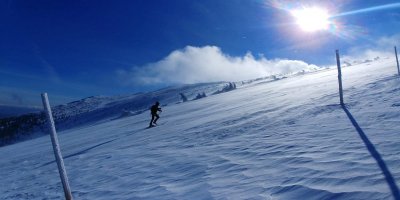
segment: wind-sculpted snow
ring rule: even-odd
[[[337,75],[334,69],[243,87],[229,92],[179,104],[169,104],[163,108],[158,127],[146,129],[150,119],[148,112],[59,132],[59,137],[74,199],[270,199],[370,199],[399,199],[398,188],[400,177],[400,152],[399,121],[400,79],[394,75],[397,71],[389,59],[370,64],[343,68],[345,108],[338,104],[337,85]],[[63,193],[49,137],[42,137],[36,139],[0,148],[0,154],[4,155],[0,161],[0,199],[62,199]]]

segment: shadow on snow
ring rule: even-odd
[[[113,142],[114,141],[118,139],[112,139],[114,140],[110,140],[93,146],[83,150],[76,153],[71,154],[66,156],[63,156],[63,159],[65,159],[79,155],[87,153],[88,151],[103,145]],[[46,166],[56,162],[55,160],[50,162],[45,163],[42,165],[38,167],[38,168]]]
[[[400,194],[399,189],[392,175],[384,161],[379,153],[371,142],[366,135],[352,115],[346,107],[345,105],[341,105],[344,111],[347,115],[349,119],[357,131],[360,137],[371,155],[376,161],[385,177],[386,181],[388,184],[395,200],[400,200]]]

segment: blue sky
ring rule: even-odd
[[[330,0],[321,1],[235,0],[117,0],[113,1],[91,0],[35,0],[1,0],[0,8],[0,105],[31,106],[41,106],[40,93],[48,92],[52,104],[60,104],[94,95],[120,95],[152,90],[169,85],[224,80],[240,80],[246,78],[255,78],[274,73],[282,73],[334,64],[334,50],[339,49],[350,58],[365,58],[369,56],[383,55],[392,50],[394,45],[399,45],[400,15],[400,7],[398,1],[382,0]],[[331,15],[347,14],[333,18],[335,24],[328,31],[305,32],[299,28],[290,12],[292,8],[315,6],[327,9]],[[361,12],[348,13],[357,10]]]

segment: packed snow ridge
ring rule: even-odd
[[[400,127],[400,81],[393,59],[380,59],[376,61],[342,68],[345,106],[339,104],[337,80],[337,71],[333,69],[295,76],[276,81],[260,80],[228,92],[178,104],[161,102],[163,110],[157,127],[147,129],[150,119],[148,110],[132,115],[126,115],[83,125],[59,132],[59,139],[74,199],[280,199],[399,199],[400,161],[400,139],[398,131]],[[0,148],[0,195],[0,199],[60,199],[64,197],[49,137],[45,136]],[[201,92],[195,92],[193,97]]]

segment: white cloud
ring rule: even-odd
[[[302,71],[308,71],[318,68],[317,66],[308,64],[302,61],[294,60],[287,60],[279,59],[269,60],[264,57],[256,58],[250,53],[240,57],[233,57],[223,53],[219,47],[213,46],[196,47],[188,46],[183,49],[175,50],[163,59],[157,62],[138,67],[133,67],[130,71],[124,70],[118,70],[117,73],[120,79],[126,84],[154,84],[193,83],[219,81],[235,81],[246,80],[276,74],[287,74]]]
[[[389,58],[396,56],[394,54],[394,45],[399,45],[400,39],[400,34],[399,34],[387,37],[383,37],[376,40],[368,43],[364,45],[360,45],[356,47],[351,48],[346,55],[343,56],[343,60],[350,61],[354,61],[371,60],[377,57],[384,58],[390,57]],[[398,46],[398,50],[399,50],[399,46]]]

